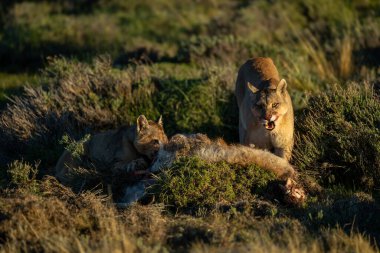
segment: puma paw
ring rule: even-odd
[[[286,181],[285,185],[279,185],[282,190],[284,194],[284,201],[285,203],[298,206],[305,202],[306,198],[306,194],[305,191],[302,186],[292,179],[288,178]]]

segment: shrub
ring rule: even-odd
[[[35,164],[34,166],[25,162],[14,160],[8,167],[7,171],[7,175],[9,179],[9,184],[8,186],[21,188],[31,192],[37,192],[38,182],[36,179],[39,164]]]
[[[237,124],[238,126],[237,104],[230,87],[234,85],[234,77],[231,73],[233,69],[221,66],[212,66],[207,65],[206,69],[203,73],[203,78],[195,79],[176,80],[172,78],[168,79],[159,79],[158,83],[160,87],[159,92],[155,97],[155,103],[163,114],[164,119],[169,119],[164,122],[165,129],[169,134],[182,133],[193,133],[200,132],[208,134],[213,137],[222,136],[230,141],[237,140]]]
[[[311,170],[324,174],[324,180],[332,180],[336,183],[347,183],[370,190],[380,187],[380,168],[380,105],[379,100],[372,87],[366,84],[355,84],[353,83],[344,88],[337,85],[333,86],[329,92],[323,93],[316,95],[310,99],[308,107],[300,114],[296,122],[297,130],[297,135],[294,156],[294,161],[296,165],[302,169]]]
[[[84,143],[90,140],[91,136],[88,134],[78,141],[72,140],[68,135],[64,135],[61,140],[60,143],[65,145],[65,149],[70,152],[73,157],[77,159],[79,159],[84,153]]]
[[[241,201],[253,199],[255,194],[264,193],[269,181],[275,181],[276,176],[253,165],[246,168],[229,165],[226,162],[212,163],[201,160],[195,156],[191,158],[182,158],[174,163],[172,167],[163,172],[158,175],[157,183],[150,191],[158,196],[158,201],[175,208],[182,210],[197,210],[200,208],[214,208],[218,205],[231,204]]]

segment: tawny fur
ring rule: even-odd
[[[73,157],[70,152],[65,151],[60,158],[55,169],[55,175],[61,182],[66,183],[70,182],[69,176],[73,169],[83,165],[84,161],[88,165],[89,162],[97,169],[106,169],[111,170],[111,174],[122,173],[129,173],[135,170],[142,170],[147,169],[154,157],[156,156],[160,146],[168,141],[167,137],[164,132],[161,118],[156,122],[147,119],[142,115],[138,117],[136,125],[129,127],[125,127],[115,130],[111,130],[92,136],[90,140],[84,143],[84,153],[80,159]]]
[[[224,161],[231,164],[237,164],[245,166],[255,164],[266,170],[273,172],[279,179],[285,179],[294,177],[295,173],[294,169],[286,160],[274,155],[270,152],[241,145],[228,145],[220,141],[211,141],[206,135],[200,134],[187,135],[177,134],[171,138],[169,142],[160,150],[156,159],[151,168],[151,172],[155,172],[165,167],[170,167],[176,158],[183,156],[196,156],[206,161],[213,162],[217,162]]]
[[[279,74],[273,62],[270,58],[253,58],[244,63],[239,70],[235,90],[235,95],[237,99],[239,110],[239,133],[240,143],[244,145],[251,146],[272,151],[277,155],[287,160],[290,160],[293,147],[294,123],[294,114],[291,99],[286,89],[287,85],[285,80],[280,78]],[[273,128],[272,122],[275,127]]]
[[[237,164],[245,166],[255,164],[264,169],[272,172],[276,175],[278,179],[282,180],[286,183],[280,186],[283,196],[284,202],[293,205],[300,205],[305,201],[306,195],[302,185],[297,184],[297,175],[293,167],[284,159],[273,154],[268,151],[241,145],[227,145],[223,140],[219,139],[215,141],[210,140],[206,135],[200,134],[185,135],[177,134],[171,138],[169,142],[161,148],[155,161],[150,168],[150,172],[156,172],[161,169],[170,167],[175,160],[180,157],[195,156],[210,162],[217,162],[224,161],[231,164]],[[132,191],[128,189],[126,196],[130,196]]]

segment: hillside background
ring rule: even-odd
[[[300,0],[286,1],[164,0],[148,1],[96,0],[22,1],[1,0],[0,8],[0,252],[105,252],[322,252],[377,252],[380,241],[380,76],[380,2],[376,0]],[[107,187],[110,182],[103,178],[91,178],[91,170],[78,173],[79,182],[91,179],[93,184],[65,187],[51,177],[55,163],[65,148],[80,145],[85,135],[134,123],[137,116],[143,114],[154,120],[163,115],[165,129],[169,136],[178,133],[205,133],[212,137],[222,137],[229,142],[238,142],[238,115],[233,90],[238,69],[249,57],[266,56],[273,59],[282,77],[287,80],[296,113],[296,143],[292,162],[311,187],[307,203],[300,207],[287,206],[269,195],[271,176],[256,172],[259,168],[236,168],[223,164],[212,164],[192,158],[179,161],[162,176],[157,187],[150,192],[152,199],[125,209],[115,207]]]

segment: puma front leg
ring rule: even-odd
[[[288,161],[290,160],[292,153],[292,149],[286,148],[275,148],[274,150],[274,154]]]
[[[116,163],[113,169],[113,171],[118,173],[122,172],[123,173],[128,173],[126,174],[139,170],[144,170],[148,169],[149,165],[147,161],[143,158],[139,158],[129,162],[121,161]]]

